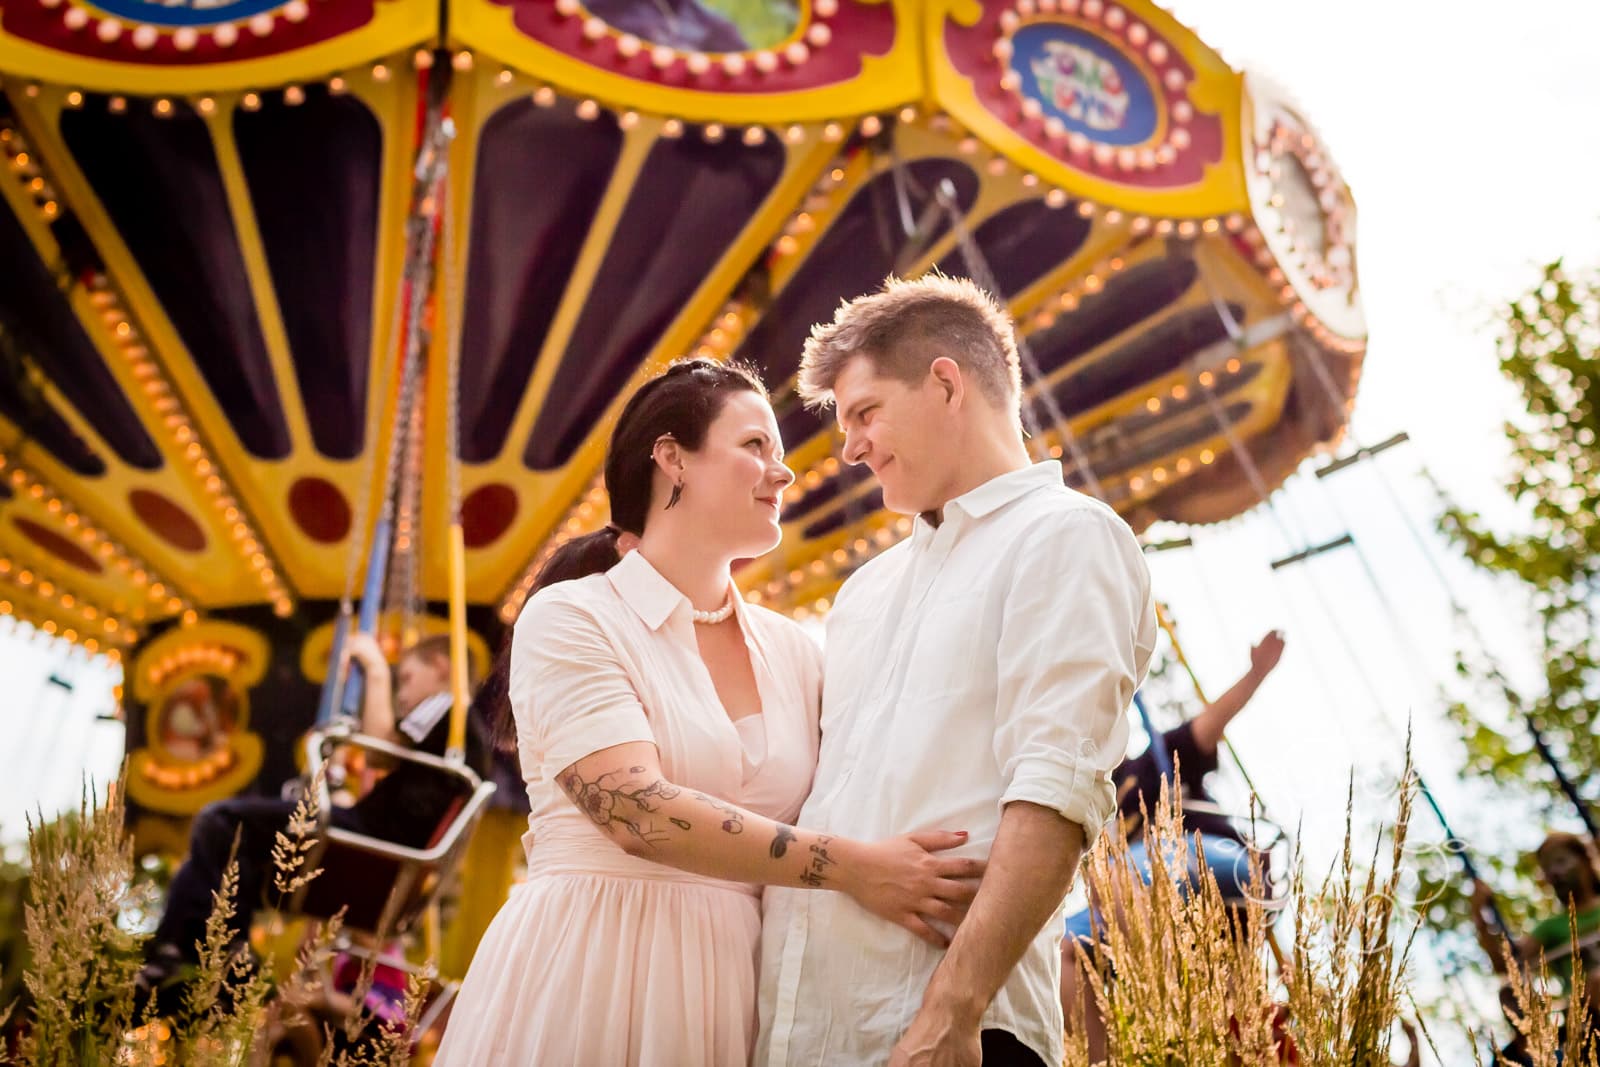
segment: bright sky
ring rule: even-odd
[[[1451,622],[1447,598],[1407,525],[1390,506],[1385,485],[1393,485],[1414,528],[1429,531],[1435,507],[1417,472],[1425,464],[1456,499],[1511,524],[1518,519],[1497,488],[1507,459],[1499,427],[1517,403],[1497,373],[1493,318],[1499,307],[1530,285],[1540,264],[1561,255],[1578,264],[1600,264],[1600,208],[1592,176],[1600,166],[1600,126],[1586,117],[1593,100],[1593,42],[1600,39],[1600,5],[1590,0],[1534,0],[1513,6],[1489,0],[1171,0],[1170,8],[1235,65],[1271,76],[1301,103],[1341,167],[1360,205],[1360,273],[1371,338],[1352,434],[1366,444],[1405,429],[1414,442],[1324,483],[1298,477],[1277,500],[1287,535],[1265,514],[1191,531],[1198,548],[1153,556],[1152,569],[1209,694],[1220,693],[1245,668],[1249,643],[1274,626],[1289,633],[1286,659],[1231,734],[1272,815],[1301,830],[1308,855],[1324,861],[1338,845],[1348,775],[1356,769],[1360,817],[1374,819],[1392,808],[1382,774],[1396,765],[1406,715],[1415,719],[1417,760],[1461,836],[1531,848],[1544,827],[1485,804],[1456,779],[1458,759],[1436,695],[1453,647],[1470,641]],[[10,637],[0,622],[0,676],[9,695],[0,714],[0,745],[12,767],[0,780],[0,840],[17,836],[23,809],[76,803],[80,769],[103,779],[113,773],[121,750],[121,727],[93,720],[109,706],[110,675],[42,640]],[[1521,595],[1467,570],[1429,533],[1428,545],[1514,679],[1538,678]],[[1381,597],[1350,549],[1274,575],[1268,560],[1351,531],[1383,589]],[[51,671],[77,679],[74,695],[46,684]],[[1417,836],[1436,841],[1439,831],[1419,812]],[[1238,779],[1225,771],[1221,792],[1239,797]],[[1363,675],[1385,699],[1371,700]]]

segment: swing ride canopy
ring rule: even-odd
[[[771,383],[797,480],[786,502],[783,546],[739,573],[747,597],[790,611],[821,611],[847,571],[901,535],[865,471],[840,464],[831,420],[803,410],[790,388],[808,328],[888,275],[934,270],[991,278],[1037,363],[1025,401],[1075,487],[1097,487],[1132,524],[1222,521],[1251,507],[1311,453],[1337,443],[1356,387],[1366,337],[1354,264],[1354,201],[1315,132],[1279,91],[1239,71],[1149,0],[182,0],[0,0],[0,357],[0,610],[99,653],[136,656],[128,677],[135,703],[158,703],[198,676],[227,681],[232,727],[243,727],[245,691],[320,680],[336,601],[359,574],[397,428],[408,419],[429,445],[397,460],[421,495],[396,526],[395,552],[415,555],[418,597],[446,597],[445,534],[458,493],[473,627],[484,636],[514,617],[549,546],[606,520],[598,476],[610,423],[629,389],[672,358],[695,353],[750,360]],[[156,784],[192,803],[238,787],[260,762],[234,745],[197,770],[164,720],[129,736],[157,751]],[[419,144],[440,115],[454,125],[438,195],[414,197]],[[414,322],[403,289],[408,246],[437,219],[431,290]],[[412,411],[397,411],[398,353],[418,330],[428,369]],[[452,403],[460,419],[458,486],[442,443]],[[459,357],[459,396],[442,369]],[[934,208],[945,188],[960,215]]]

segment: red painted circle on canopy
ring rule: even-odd
[[[480,487],[467,496],[461,503],[461,516],[464,543],[467,548],[479,548],[489,545],[502,536],[513,523],[518,509],[517,493],[505,484],[492,483]]]
[[[93,556],[65,537],[47,528],[22,517],[17,517],[12,520],[15,527],[41,550],[79,569],[92,574],[102,574],[102,566]]]
[[[173,546],[188,552],[200,552],[206,547],[206,540],[203,530],[184,509],[157,492],[137,488],[129,494],[130,505],[135,513],[146,526]]]
[[[296,481],[289,491],[289,509],[296,523],[309,538],[322,543],[336,543],[343,540],[349,532],[352,520],[350,507],[341,491],[327,480],[316,477],[305,477]]]

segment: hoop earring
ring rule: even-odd
[[[675,484],[669,500],[665,506],[664,510],[669,510],[676,506],[680,501],[684,488],[684,484],[680,481]]]

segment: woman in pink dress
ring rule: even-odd
[[[627,403],[613,432],[605,471],[614,525],[562,547],[513,629],[509,690],[516,742],[531,804],[526,849],[529,877],[515,888],[479,944],[435,1061],[440,1067],[626,1065],[735,1067],[747,1063],[754,1041],[760,886],[767,884],[846,892],[874,913],[938,940],[924,919],[958,922],[982,870],[979,862],[937,855],[964,842],[960,832],[929,832],[867,844],[789,826],[810,788],[819,744],[820,651],[795,622],[739,598],[729,575],[733,561],[762,555],[778,544],[781,494],[791,482],[773,413],[758,378],[738,367],[691,359],[645,384]]]

